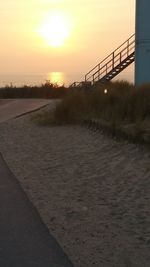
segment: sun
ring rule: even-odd
[[[67,16],[61,12],[57,11],[49,15],[45,20],[39,30],[41,36],[45,39],[48,44],[49,45],[53,47],[60,47],[64,45],[66,41],[70,34],[70,25]]]

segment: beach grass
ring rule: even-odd
[[[38,124],[45,125],[58,125],[79,124],[85,121],[87,122],[93,120],[98,122],[102,126],[106,126],[115,132],[119,131],[123,133],[127,136],[132,136],[133,139],[145,140],[150,143],[150,85],[144,85],[138,88],[136,88],[131,84],[125,81],[118,81],[104,84],[97,84],[92,87],[85,90],[84,86],[75,88],[69,90],[65,96],[56,106],[53,110],[44,112],[38,115],[35,119]]]
[[[30,86],[24,85],[20,87],[18,87],[11,85],[6,85],[5,87],[1,88],[0,89],[0,99],[27,98],[50,98],[54,99],[61,98],[66,94],[67,90],[68,89],[64,86],[59,86],[48,81],[43,84],[38,86]]]

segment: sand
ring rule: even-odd
[[[4,105],[10,102],[12,100],[6,99],[0,99],[0,106]]]
[[[105,136],[98,132],[94,132],[80,126],[40,127],[30,121],[30,114],[22,117],[0,124],[0,150],[12,171],[20,182],[23,188],[34,205],[51,233],[57,240],[69,257],[75,267],[146,267],[150,267],[150,153],[146,148],[128,143],[124,141],[118,142]]]

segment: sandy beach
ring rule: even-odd
[[[75,267],[150,267],[150,153],[146,148],[123,141],[118,142],[105,136],[98,132],[94,132],[80,126],[42,127],[35,125],[30,119],[31,115],[29,114],[22,117],[5,122],[0,124],[0,150],[8,164],[39,213],[51,233],[57,240],[69,257]]]

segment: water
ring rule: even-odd
[[[35,85],[39,86],[43,84],[45,84],[46,81],[49,81],[54,84],[69,86],[71,84],[76,81],[83,81],[84,79],[84,75],[80,73],[69,73],[69,74],[62,72],[50,72],[46,74],[41,74],[37,75],[33,74],[27,75],[29,74],[0,74],[0,87],[5,87],[6,85],[20,86],[28,85],[29,86]],[[130,67],[121,73],[117,76],[116,76],[114,80],[126,80],[130,82],[134,82],[134,75],[133,66],[130,66]]]
[[[46,81],[49,81],[54,84],[63,85],[68,86],[75,81],[81,81],[83,78],[80,74],[76,73],[70,74],[68,75],[62,72],[52,72],[45,74],[41,74],[37,75],[33,74],[27,75],[29,74],[0,74],[0,87],[3,87],[7,85],[17,86],[19,86],[17,87],[26,85],[30,86],[35,85],[39,86],[43,84],[45,84]]]

